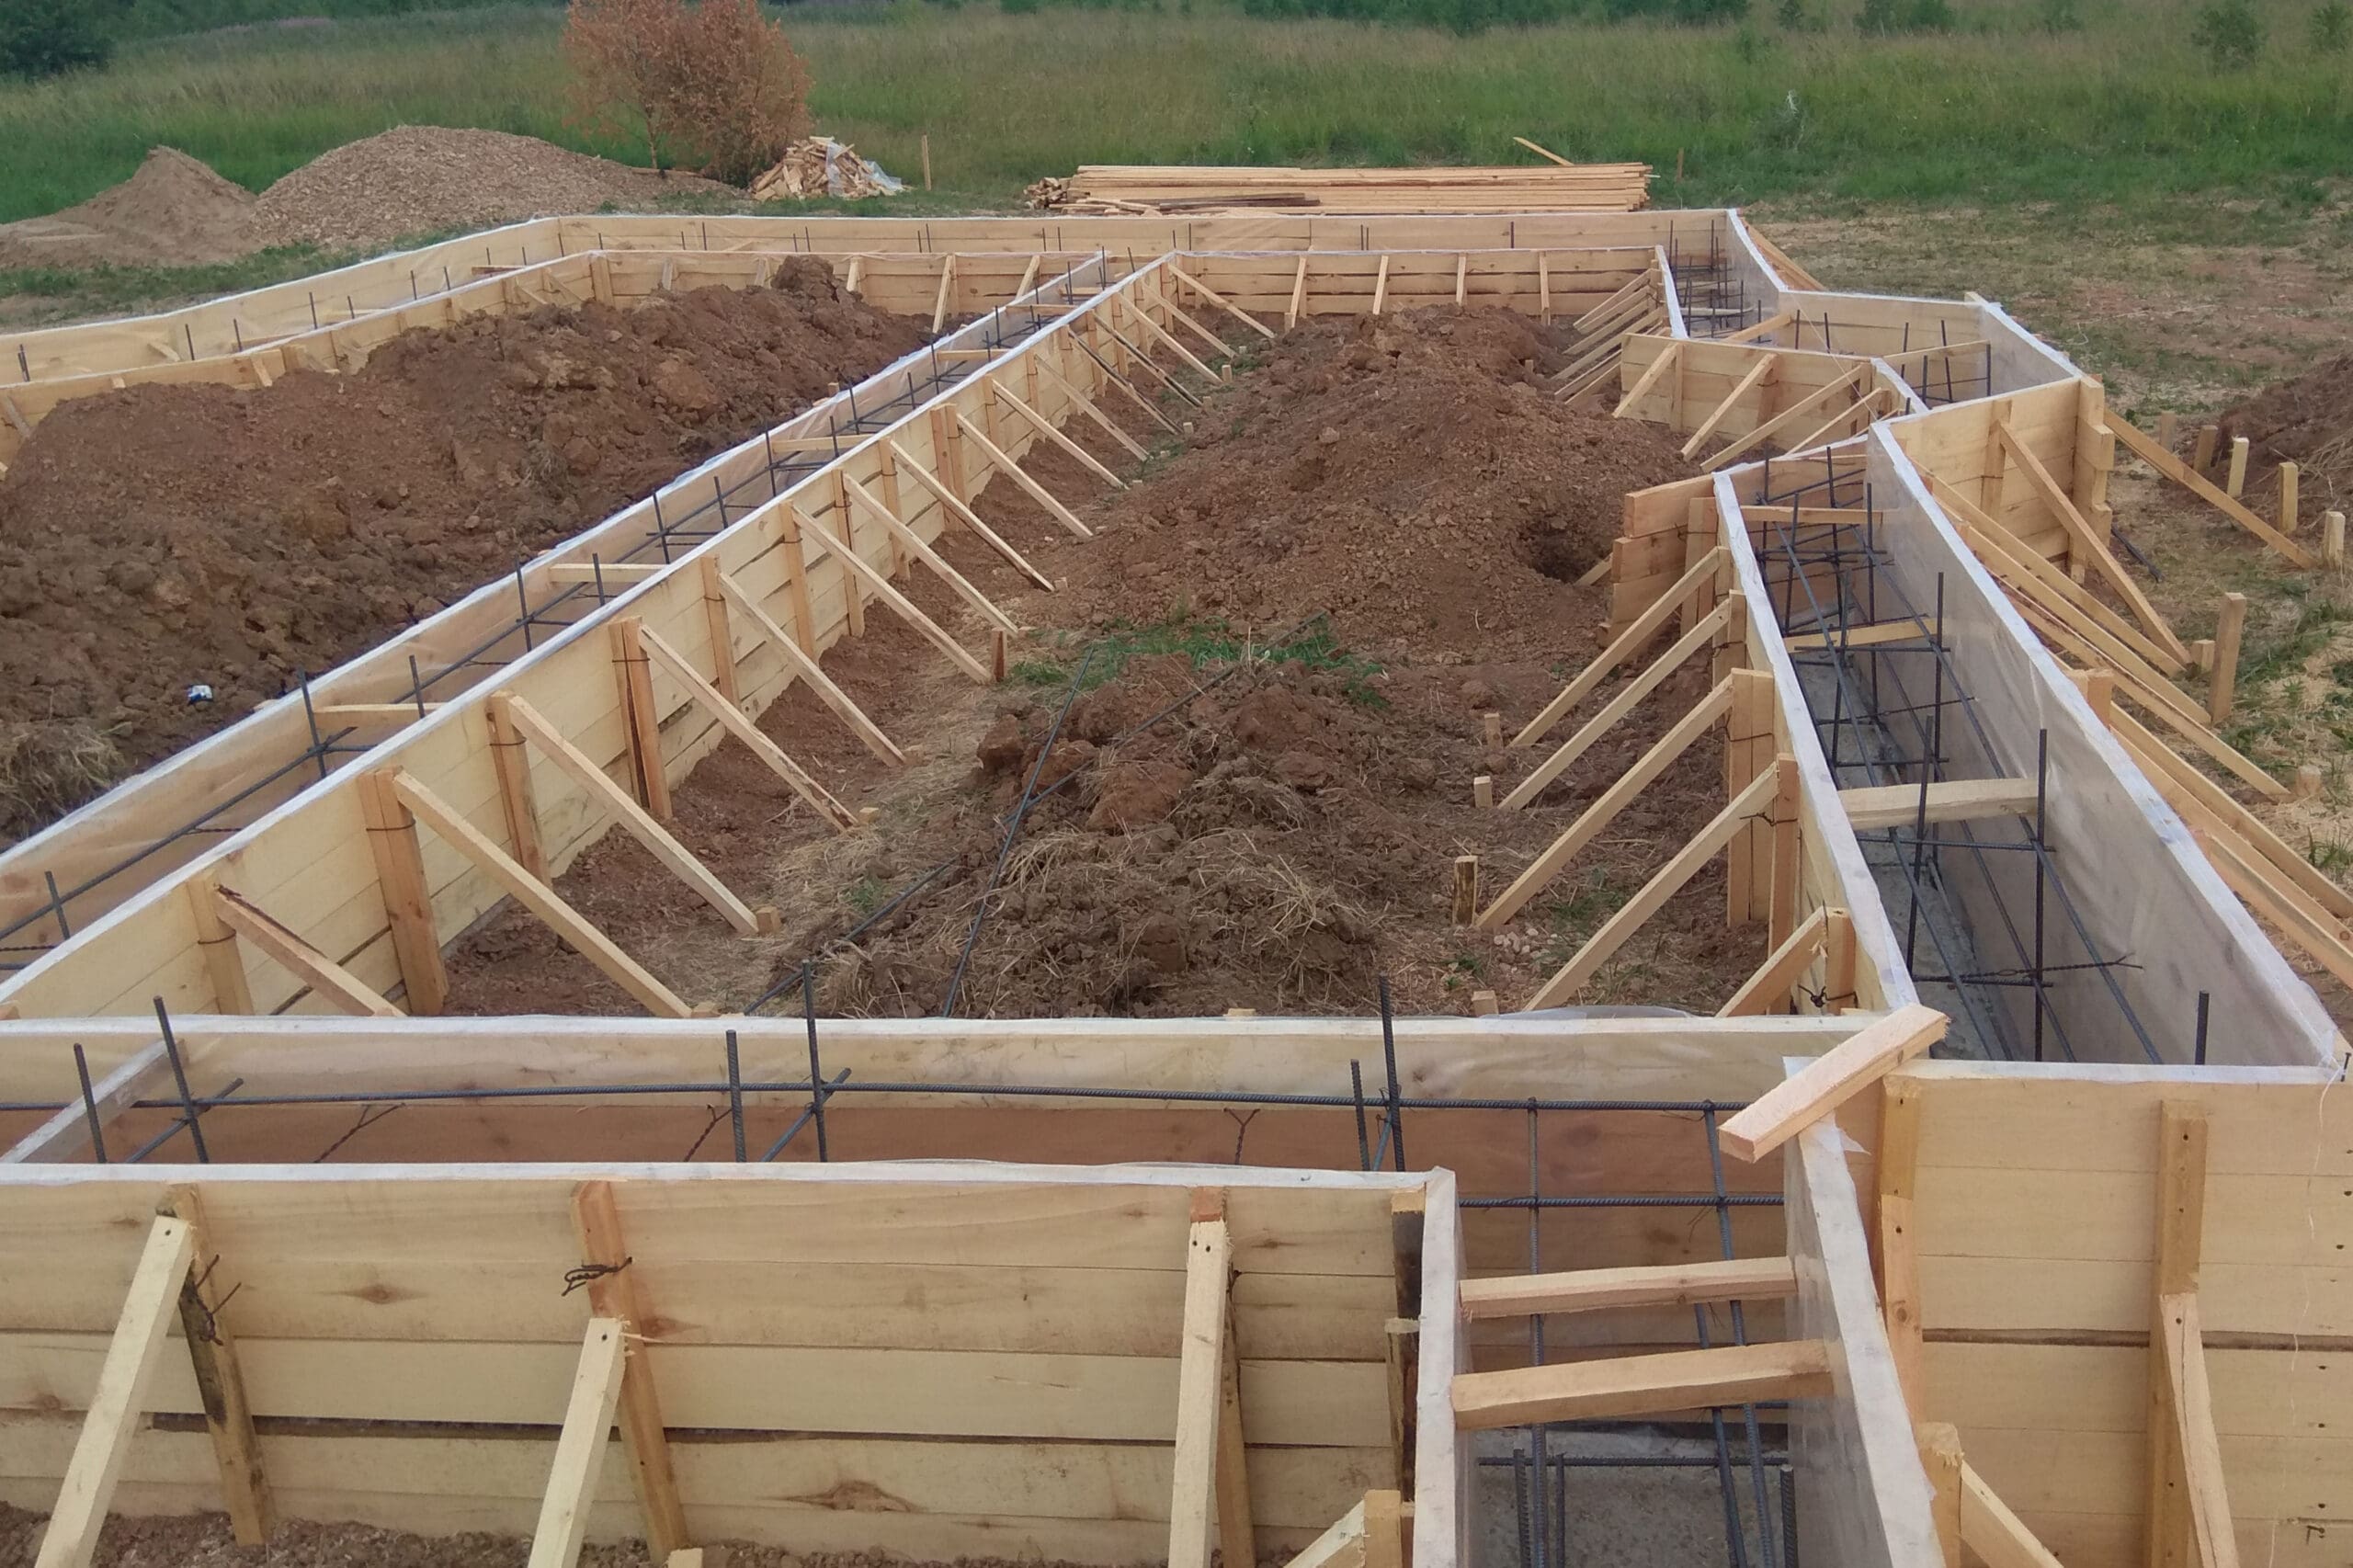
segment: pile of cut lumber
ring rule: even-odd
[[[1243,166],[1081,166],[1072,178],[1041,180],[1029,189],[1032,207],[1075,212],[1180,212],[1239,207],[1369,213],[1582,210],[1635,210],[1647,205],[1650,166],[1639,164],[1563,165],[1530,166],[1318,169]]]

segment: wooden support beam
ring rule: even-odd
[[[2059,1561],[1972,1468],[1964,1463],[1962,1468],[1959,1532],[1961,1544],[1978,1556],[1988,1568],[2063,1568]]]
[[[1221,1201],[1204,1207],[1199,1201],[1188,1233],[1171,1507],[1169,1568],[1210,1568],[1211,1547],[1211,1519],[1217,1476],[1222,1373],[1229,1316],[1229,1291],[1232,1270],[1231,1242]]]
[[[503,714],[508,726],[538,745],[545,756],[671,872],[699,894],[741,934],[751,935],[762,930],[762,921],[665,828],[523,699],[501,691],[488,699],[494,712]]]
[[[2239,1556],[2222,1464],[2202,1335],[2200,1295],[2195,1290],[2159,1297],[2155,1338],[2164,1360],[2165,1395],[2174,1419],[2179,1470],[2166,1478],[2182,1491],[2188,1523],[2188,1561],[2192,1568],[2238,1568]]]
[[[1299,258],[1295,271],[1293,286],[1285,316],[1285,331],[1294,328],[1304,309],[1307,298],[1308,255],[1303,250]]]
[[[722,590],[787,664],[879,758],[894,765],[904,765],[905,755],[824,671],[818,661],[802,652],[797,643],[733,577],[721,574]]]
[[[1463,1281],[1460,1292],[1463,1318],[1468,1321],[1639,1307],[1675,1307],[1735,1301],[1787,1300],[1797,1292],[1796,1274],[1790,1258],[1777,1257],[1589,1269]]]
[[[1994,432],[2048,512],[2060,522],[2071,540],[2071,550],[2082,551],[2103,575],[2147,635],[2177,659],[2187,659],[2187,650],[2154,606],[2128,574],[2099,534],[2076,508],[2072,499],[2005,418],[1995,417]]]
[[[1677,339],[1669,342],[1624,394],[1613,411],[1613,417],[1626,417],[1635,403],[1651,392],[1662,379],[1673,372],[1681,357],[1685,340]]]
[[[661,742],[659,714],[654,702],[646,653],[642,644],[643,627],[642,617],[631,616],[615,619],[610,634],[624,716],[624,726],[634,762],[638,798],[654,818],[665,821],[673,812]]]
[[[1882,415],[1881,403],[1893,395],[1887,388],[1874,388],[1865,392],[1844,410],[1835,414],[1803,436],[1789,441],[1785,449],[1792,454],[1811,451],[1822,446],[1853,437]],[[1859,426],[1852,423],[1859,417],[1862,422]]]
[[[361,773],[356,782],[408,1011],[411,1016],[438,1015],[446,1006],[449,986],[413,815],[391,788],[391,775],[382,770]]]
[[[1404,1510],[1402,1494],[1395,1490],[1375,1489],[1365,1494],[1364,1568],[1405,1568],[1405,1540]]]
[[[2271,800],[2290,799],[2290,790],[2271,777],[2252,760],[2230,745],[2200,717],[2186,716],[2177,703],[2164,700],[2147,683],[2131,678],[2118,670],[2117,694],[2134,703],[2241,780]]]
[[[1452,1388],[1458,1426],[1465,1431],[1571,1420],[1613,1420],[1827,1395],[1832,1391],[1827,1348],[1816,1339],[1606,1358],[1499,1371],[1458,1374]]]
[[[1366,1506],[1361,1500],[1290,1561],[1286,1568],[1365,1568]]]
[[[1512,739],[1513,747],[1529,745],[1559,722],[1621,664],[1643,649],[1699,585],[1720,574],[1729,559],[1722,547],[1708,551],[1643,610]]]
[[[219,922],[294,975],[308,990],[349,1016],[397,1017],[404,1016],[381,995],[236,891],[214,884],[213,909]]]
[[[1610,957],[1750,821],[1765,812],[1781,790],[1783,770],[1794,775],[1795,760],[1785,755],[1753,781],[1630,899],[1578,950],[1523,1004],[1522,1011],[1563,1005],[1573,998]]]
[[[597,1317],[588,1324],[531,1545],[528,1568],[574,1568],[585,1542],[589,1515],[622,1387],[626,1336],[625,1325],[617,1319]]]
[[[1961,1527],[1964,1458],[1957,1428],[1949,1423],[1916,1422],[1915,1431],[1920,1457],[1932,1486],[1932,1517],[1946,1568],[1962,1568]]]
[[[602,1271],[589,1276],[585,1287],[592,1316],[620,1324],[625,1348],[617,1408],[619,1428],[644,1527],[644,1539],[650,1552],[659,1558],[688,1548],[690,1540],[677,1492],[661,1406],[648,1358],[635,1342],[654,1318],[639,1291],[611,1182],[597,1180],[581,1183],[574,1191],[572,1209],[584,1266]]]
[[[1376,317],[1383,313],[1387,292],[1391,256],[1384,251],[1380,257],[1370,313]]]
[[[2006,587],[2030,597],[2052,616],[2067,621],[2089,640],[2103,632],[2166,676],[2180,676],[2189,665],[2188,645],[2164,646],[2099,599],[1948,483],[1929,475],[1932,495],[1952,515],[1970,548]]]
[[[1598,797],[1472,923],[1478,929],[1500,929],[1611,823],[1621,811],[1688,749],[1700,734],[1732,710],[1733,684],[1722,681],[1649,748],[1639,761]]]
[[[936,294],[935,310],[929,335],[935,338],[941,334],[949,308],[956,259],[956,253],[950,252],[944,256]]]
[[[434,792],[396,767],[376,773],[397,801],[558,933],[557,934],[657,1017],[690,1017],[691,1009],[563,899],[550,885],[535,877]]]
[[[2209,1128],[2202,1109],[2188,1102],[2166,1101],[2160,1104],[2157,1132],[2158,1187],[2151,1291],[2151,1333],[2147,1384],[2149,1392],[2146,1552],[2149,1568],[2180,1568],[2190,1562],[2192,1526],[2177,1376],[2181,1359],[2179,1317],[2166,1304],[2196,1295],[2200,1271]]]
[[[1018,626],[939,555],[932,547],[855,479],[844,474],[839,477],[847,495],[878,520],[903,549],[916,558],[989,623],[1008,634],[1019,631]]]
[[[642,634],[643,646],[686,689],[690,698],[780,778],[828,824],[844,833],[857,827],[858,819],[738,709],[720,696],[684,656],[650,631]]]
[[[1916,1003],[1901,1007],[1860,1030],[1724,1120],[1718,1140],[1726,1153],[1752,1164],[1838,1108],[1847,1098],[1945,1037],[1948,1016]]]
[[[1276,339],[1277,334],[1234,305],[1225,298],[1170,262],[1165,267],[1173,276],[1205,300],[1270,341]]]
[[[2348,946],[2346,926],[2290,883],[2273,879],[2254,857],[2227,835],[2193,827],[2193,836],[2224,882],[2256,912],[2341,982],[2353,986],[2353,946]]]
[[[1703,472],[1712,472],[1732,462],[1737,457],[1776,437],[1839,393],[1852,393],[1858,381],[1869,373],[1868,362],[1859,364],[1845,375],[1798,399],[1773,417],[1763,422],[1742,437],[1702,460],[1699,465]]]
[[[538,810],[528,754],[522,735],[516,731],[504,705],[494,699],[485,710],[491,735],[491,756],[499,784],[502,804],[516,859],[534,877],[548,881],[548,869],[539,830]]]
[[[235,1341],[220,1318],[226,1292],[211,1278],[218,1255],[210,1247],[198,1188],[182,1185],[168,1189],[161,1210],[189,1227],[190,1266],[183,1272],[178,1290],[177,1312],[220,1477],[224,1507],[238,1544],[256,1547],[266,1542],[273,1526],[273,1501],[262,1464]]]
[[[1160,303],[1176,320],[1213,349],[1219,355],[1230,362],[1235,356],[1234,349],[1213,333],[1204,324],[1176,303],[1175,298],[1164,290],[1157,296]]]
[[[2284,535],[2138,429],[2112,412],[2107,423],[2119,440],[2163,476],[2183,485],[2295,564],[2310,569],[2316,563],[2312,556],[2299,542]],[[2200,444],[2206,445],[2206,431],[2200,430]]]
[[[933,473],[897,443],[885,440],[885,450],[938,500],[949,515],[990,546],[997,554],[1047,591],[1053,591],[1055,585],[1006,541],[937,475]]]
[[[828,540],[830,557],[838,562],[850,580],[845,584],[854,603],[862,585],[887,608],[935,646],[970,677],[982,684],[990,684],[987,669],[929,617],[909,600],[886,577],[853,550]],[[729,710],[742,717],[730,704]]]
[[[178,1218],[160,1217],[153,1221],[135,1269],[58,1496],[41,1537],[34,1568],[86,1568],[92,1560],[111,1498],[163,1355],[193,1254],[192,1229]]]
[[[1796,320],[1795,312],[1782,311],[1762,319],[1747,327],[1727,335],[1717,341],[1722,343],[1739,345],[1755,343],[1770,336],[1791,324]]]
[[[2214,660],[2211,677],[2208,714],[2212,723],[2218,726],[2227,721],[2234,708],[2236,677],[2248,602],[2245,593],[2231,592],[2223,594],[2214,641]]]
[[[1222,1352],[1214,1486],[1220,1549],[1226,1562],[1256,1562],[1255,1519],[1247,1465],[1246,1434],[1243,1420],[1238,1341],[1233,1324],[1229,1287]]]
[[[1115,490],[1125,490],[1127,483],[1043,415],[1018,397],[1000,380],[992,378],[992,382],[1001,402],[1017,414],[1040,434],[1109,484]]]
[[[1067,530],[1082,540],[1093,537],[1092,530],[1030,475],[960,411],[954,417],[965,436],[973,441],[984,460],[1011,480]]]
[[[1777,1014],[1790,1010],[1790,992],[1824,950],[1827,940],[1831,910],[1818,909],[1769,954],[1766,960],[1715,1016],[1726,1017]]]
[[[1793,650],[1841,649],[1888,645],[1917,641],[1925,642],[1940,634],[1940,629],[1927,625],[1925,618],[1842,627],[1835,631],[1788,634],[1783,639],[1785,645]]]
[[[1166,347],[1189,367],[1209,381],[1215,382],[1220,379],[1215,369],[1199,358],[1171,332],[1152,317],[1148,311],[1130,302],[1126,312],[1130,319],[1140,324],[1149,335]]]
[[[1779,369],[1779,358],[1769,353],[1758,355],[1756,361],[1696,427],[1682,448],[1679,455],[1688,460],[1696,455],[1724,418],[1730,415],[1743,398],[1764,383]]]
[[[1146,449],[1107,416],[1094,401],[1045,358],[1039,357],[1034,360],[1040,376],[1061,391],[1076,410],[1087,417],[1140,462],[1146,457]]]
[[[1922,821],[1931,824],[2012,815],[2032,815],[2039,793],[2032,778],[1931,780],[1925,788],[1917,784],[1858,787],[1838,790],[1839,803],[1857,832],[1910,825]]]
[[[716,553],[702,555],[698,567],[714,662],[713,687],[731,702],[739,700],[733,632],[727,603],[719,585],[720,570]]]
[[[193,876],[186,885],[186,892],[194,924],[196,938],[212,993],[215,1012],[232,1015],[251,1015],[256,1011],[236,932],[222,920],[218,908],[220,888],[216,874],[207,871]]]
[[[1572,736],[1538,765],[1500,802],[1501,810],[1517,811],[1529,804],[1653,692],[1673,676],[1692,654],[1713,642],[1724,631],[1742,598],[1733,594],[1656,658]]]
[[[1885,1327],[1896,1374],[1908,1408],[1916,1416],[1926,1410],[1922,1291],[1915,1216],[1922,1089],[1917,1081],[1901,1074],[1881,1079],[1881,1130],[1876,1159],[1874,1243]]]

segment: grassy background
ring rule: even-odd
[[[1692,28],[1643,22],[1554,24],[1468,37],[1375,24],[1250,19],[1207,0],[1173,0],[1176,9],[1059,9],[1010,17],[983,3],[954,8],[900,1],[785,17],[814,72],[818,121],[895,170],[912,172],[926,131],[941,189],[969,204],[1009,205],[1026,181],[1086,162],[1394,163],[1520,161],[1510,137],[1527,134],[1571,156],[1653,162],[1661,202],[1752,202],[1799,193],[1873,200],[2154,202],[2191,191],[2317,202],[2353,141],[2353,64],[2302,47],[2311,0],[2262,0],[2271,41],[2253,69],[2213,71],[2189,43],[2189,0],[2092,4],[2080,32],[2043,33],[2032,9],[1962,6],[1963,30],[1945,35],[1866,39],[1840,14],[1821,32],[1787,32],[1768,22]],[[404,122],[487,126],[620,155],[569,125],[554,9],[498,8],[274,25],[133,43],[104,72],[0,88],[0,139],[20,154],[0,162],[0,221],[69,206],[128,175],[151,143],[172,143],[256,188],[335,144]]]

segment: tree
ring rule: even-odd
[[[687,167],[734,184],[745,185],[779,161],[788,144],[807,131],[808,73],[779,27],[762,17],[756,0],[571,0],[563,41],[577,106],[593,124],[641,127],[654,168]]]
[[[97,27],[92,6],[80,0],[6,0],[0,4],[0,73],[36,80],[73,70],[103,66],[111,56],[111,40]]]

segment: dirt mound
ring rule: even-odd
[[[46,217],[0,225],[0,267],[22,267],[209,263],[234,259],[263,244],[256,221],[256,197],[194,158],[169,147],[153,148],[131,177],[77,206]]]
[[[801,257],[764,290],[702,290],[620,312],[601,305],[472,321],[452,331],[408,333],[351,374],[297,373],[261,392],[205,385],[137,387],[68,402],[43,422],[0,484],[0,838],[25,834],[121,772],[146,765],[288,688],[298,672],[327,669],[594,522],[681,471],[920,345],[923,329],[839,293],[824,264]],[[191,708],[184,694],[197,682],[213,687],[211,704]]]
[[[1317,608],[1329,609],[1344,641],[1375,649],[1405,646],[1491,657],[1514,647],[1561,648],[1568,625],[1590,616],[1572,583],[1607,553],[1620,524],[1625,492],[1696,472],[1662,428],[1563,408],[1539,382],[1559,364],[1563,331],[1501,309],[1441,310],[1319,321],[1287,333],[1257,370],[1195,415],[1192,440],[1152,485],[1125,494],[1107,511],[1102,538],[1060,562],[1070,578],[1055,605],[1147,623],[1171,613],[1211,613],[1239,622],[1287,625]]]
[[[313,244],[332,249],[384,247],[401,239],[449,230],[485,227],[542,215],[592,212],[610,204],[624,208],[695,194],[741,197],[733,188],[686,174],[664,176],[558,147],[535,138],[489,131],[404,126],[335,149],[273,183],[259,198],[256,219],[268,244]]]
[[[2314,515],[2323,510],[2346,508],[2353,491],[2353,353],[2336,358],[2292,380],[2278,382],[2221,416],[2222,449],[2227,455],[2230,440],[2244,436],[2251,441],[2249,487],[2258,493],[2277,494],[2277,463],[2294,460],[2300,467],[2299,508]]]

